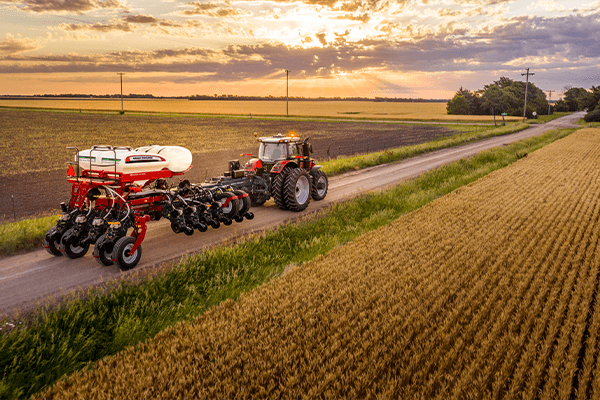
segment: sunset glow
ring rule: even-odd
[[[534,72],[533,82],[543,90],[562,92],[566,85],[588,87],[600,84],[600,2],[556,0],[521,1],[515,0],[270,0],[147,1],[131,0],[0,0],[0,95],[61,93],[114,94],[120,91],[118,72],[124,72],[124,92],[159,96],[224,95],[285,96],[285,69],[290,70],[290,96],[317,97],[394,97],[449,98],[460,86],[474,90],[504,75],[519,81],[526,67]]]

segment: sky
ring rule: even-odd
[[[159,96],[220,95],[286,96],[318,97],[397,97],[435,99],[451,98],[460,87],[475,91],[503,76],[519,81],[530,67],[530,81],[544,91],[555,90],[554,100],[568,87],[600,86],[600,1],[558,0],[521,1],[517,0],[181,0],[0,0],[0,95],[22,95],[76,93],[101,95],[120,93],[119,72],[123,74],[123,92]]]

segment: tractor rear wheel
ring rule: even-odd
[[[319,170],[312,175],[313,180],[311,194],[313,199],[318,201],[323,200],[326,196],[328,189],[328,178],[324,171]]]
[[[279,209],[286,210],[289,208],[288,207],[285,201],[284,190],[284,184],[288,175],[290,171],[286,169],[276,174],[272,174],[271,181],[272,196]]]
[[[142,250],[141,246],[139,246],[134,253],[130,252],[134,245],[136,238],[131,236],[124,236],[117,240],[114,246],[113,254],[112,255],[112,259],[117,261],[121,270],[125,271],[129,270],[133,268],[137,265],[141,258]]]
[[[311,182],[309,174],[306,170],[299,168],[290,171],[286,178],[283,192],[285,201],[289,210],[297,212],[306,209],[310,201],[311,193]]]

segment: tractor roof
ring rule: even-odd
[[[294,136],[284,136],[280,134],[278,134],[271,137],[263,137],[256,139],[260,142],[269,143],[300,143],[301,141],[302,140],[298,137]]]

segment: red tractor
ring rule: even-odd
[[[239,160],[229,161],[229,171],[222,176],[211,180],[213,182],[241,189],[249,194],[253,206],[260,206],[272,197],[279,209],[299,212],[307,208],[311,198],[318,201],[324,199],[328,190],[328,179],[326,175],[310,156],[312,145],[308,142],[309,138],[302,140],[293,134],[286,136],[280,134],[270,137],[262,137],[257,139],[260,144],[258,155],[242,154],[253,157],[241,168]]]

